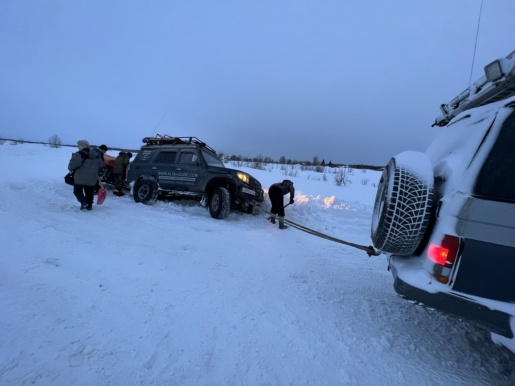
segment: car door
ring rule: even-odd
[[[174,181],[174,174],[176,170],[177,166],[177,160],[178,150],[168,150],[162,149],[157,156],[153,164],[153,173],[157,176],[159,183],[160,187],[165,190],[173,189]]]
[[[515,111],[503,123],[496,141],[478,172],[472,194],[465,202],[458,214],[457,231],[463,240],[463,248],[453,287],[453,290],[468,294],[506,302],[515,302],[515,286],[513,282],[515,275],[515,173]]]
[[[201,189],[200,184],[200,176],[203,169],[201,162],[196,149],[181,149],[178,156],[175,170],[172,176],[173,184],[177,190],[197,192]]]

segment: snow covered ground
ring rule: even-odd
[[[118,198],[109,193],[105,203],[89,212],[81,212],[70,187],[62,182],[73,148],[53,149],[42,145],[5,143],[0,146],[0,165],[2,172],[0,215],[3,223],[0,232],[1,253],[0,286],[0,385],[449,385],[515,385],[515,355],[491,342],[489,335],[469,325],[399,298],[394,292],[384,256],[368,257],[364,252],[289,228],[283,231],[266,221],[265,213],[254,216],[233,213],[225,220],[212,220],[207,210],[190,201],[156,203],[153,207],[135,203],[130,196]],[[352,170],[348,186],[336,186],[334,173],[318,173],[295,167],[268,165],[262,170],[240,167],[260,180],[264,187],[286,178],[294,181],[297,191],[295,204],[286,209],[287,218],[305,226],[352,243],[370,245],[370,220],[379,172]]]

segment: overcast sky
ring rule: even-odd
[[[469,85],[472,69],[472,82],[481,76],[484,65],[515,50],[515,1],[509,0],[440,0],[295,0],[141,1],[1,0],[0,8],[0,137],[44,141],[56,133],[66,145],[85,138],[93,144],[138,149],[143,137],[159,133],[175,136],[197,136],[219,152],[249,156],[285,157],[300,160],[312,160],[314,155],[328,162],[384,165],[390,157],[405,150],[424,150],[440,128],[431,128],[441,103],[447,103]],[[475,41],[481,6],[482,10],[474,64]]]

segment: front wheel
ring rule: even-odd
[[[223,187],[219,187],[214,190],[209,199],[209,209],[211,217],[218,219],[223,219],[227,217],[230,211],[231,203],[229,190]]]
[[[157,180],[153,177],[149,176],[143,176],[138,179],[134,185],[133,195],[135,202],[139,202],[148,205],[154,204],[157,199],[159,189]]]

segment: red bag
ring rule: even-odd
[[[107,195],[107,193],[101,180],[98,177],[98,180],[100,187],[97,194],[97,205],[101,205],[105,200]]]
[[[101,205],[104,202],[107,195],[107,193],[105,189],[104,188],[100,188],[97,194],[97,205]]]

